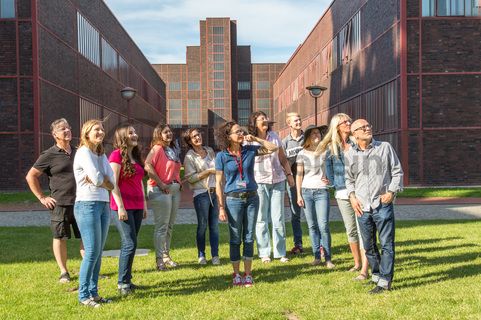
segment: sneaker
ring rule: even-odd
[[[321,264],[321,260],[319,259],[314,259],[312,263],[311,261],[311,265],[313,266],[317,266]]]
[[[98,308],[102,306],[101,305],[90,298],[80,302],[80,304],[83,304],[81,305],[94,308]]]
[[[368,293],[371,294],[380,294],[390,290],[389,288],[385,288],[380,286],[376,286],[376,287],[369,291]]]
[[[243,282],[244,286],[247,287],[252,287],[254,283],[252,275],[248,274],[250,275],[244,275]]]
[[[65,272],[61,274],[59,278],[59,282],[62,283],[69,283],[71,280],[70,276],[68,272]]]
[[[199,257],[198,259],[198,263],[201,265],[206,265],[207,263],[207,261],[205,257]]]
[[[279,261],[282,263],[286,263],[290,261],[289,260],[287,257],[283,256],[284,257],[281,257]]]
[[[266,256],[261,258],[262,263],[270,263],[271,261],[270,257]]]
[[[331,261],[327,261],[326,264],[327,269],[334,269],[335,267],[335,266]]]
[[[215,265],[220,265],[221,263],[220,264],[220,260],[219,256],[215,256],[213,257],[212,258],[212,264]]]
[[[118,289],[121,296],[125,296],[130,295],[133,291],[131,287],[122,287]]]
[[[243,284],[243,280],[240,274],[236,273],[234,273],[233,276],[233,286],[242,286]]]
[[[293,247],[290,251],[290,253],[294,255],[304,253],[304,251],[302,247],[303,246],[299,246],[297,245]]]

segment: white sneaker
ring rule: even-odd
[[[290,261],[289,260],[287,257],[283,256],[284,257],[281,257],[279,261],[282,263],[286,263]]]
[[[327,269],[334,269],[335,267],[335,266],[331,261],[327,261],[326,264]]]
[[[220,265],[220,260],[219,256],[215,256],[213,257],[212,258],[212,264],[215,265]]]
[[[205,257],[199,257],[198,259],[198,263],[201,265],[206,265],[207,263],[207,261]]]

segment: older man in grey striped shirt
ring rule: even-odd
[[[395,254],[394,245],[395,224],[394,219],[393,200],[397,192],[402,191],[402,183],[403,171],[399,160],[392,146],[387,142],[375,141],[372,136],[372,127],[365,119],[360,119],[351,124],[351,132],[358,143],[345,154],[345,163],[346,185],[351,204],[357,215],[363,242],[367,257],[372,270],[372,281],[376,283],[376,287],[370,291],[371,295],[390,290],[394,271],[394,258]],[[381,254],[376,243],[376,230],[379,235],[379,239],[381,247]]]

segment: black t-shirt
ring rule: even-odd
[[[58,205],[73,205],[75,201],[76,189],[76,184],[73,169],[73,162],[76,149],[72,146],[72,152],[70,155],[64,150],[55,145],[50,148],[42,152],[41,154],[33,166],[36,169],[46,174],[49,178],[49,186],[51,193],[51,197],[55,199]]]

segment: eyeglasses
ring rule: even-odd
[[[354,130],[353,132],[355,132],[359,130],[363,130],[365,132],[372,129],[372,125],[371,124],[367,124],[367,125],[362,126]]]
[[[232,132],[228,135],[236,134],[237,135],[244,135],[244,131],[240,130],[236,130],[238,131]]]
[[[345,120],[341,122],[337,125],[339,126],[344,124],[348,125],[350,125],[353,123],[349,120]]]

